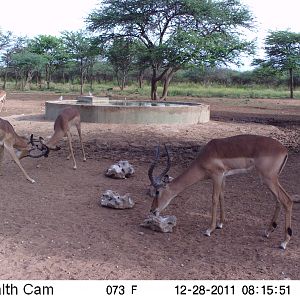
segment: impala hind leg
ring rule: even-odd
[[[72,139],[71,134],[68,130],[67,135],[67,136],[69,147],[70,153],[68,157],[67,158],[67,159],[71,159],[69,158],[72,157],[74,164],[73,168],[74,170],[77,169],[76,161],[75,158],[73,149],[72,144]]]
[[[225,177],[222,182],[222,184],[219,198],[220,210],[220,222],[217,222],[216,228],[218,229],[222,229],[225,221],[224,204],[224,197],[225,181]]]
[[[279,199],[279,190],[278,179],[276,178],[274,179],[264,178],[264,182],[267,186],[273,195],[276,202],[275,210],[273,216],[269,225],[265,232],[265,236],[268,238],[272,232],[276,229],[278,217],[281,209],[281,203]]]
[[[277,222],[279,214],[281,209],[281,204],[284,208],[285,212],[285,238],[280,247],[283,249],[286,249],[286,247],[292,235],[291,222],[291,217],[293,201],[291,199],[284,189],[281,187],[278,181],[278,177],[271,179],[267,178],[267,180],[265,177],[264,181],[274,196],[276,200],[276,205],[274,214],[271,220],[271,222],[265,234],[268,238],[270,235],[274,230],[277,226]]]
[[[212,232],[216,229],[217,225],[217,220],[216,222],[217,216],[217,207],[220,202],[220,195],[222,191],[223,176],[221,176],[213,178],[213,192],[212,199],[211,218],[211,223],[210,227],[206,230],[205,234],[206,236],[210,236]]]
[[[292,230],[291,223],[292,213],[293,201],[288,194],[282,187],[279,183],[280,193],[280,198],[285,210],[285,240],[281,243],[280,247],[283,249],[286,249],[286,247],[291,238],[292,234]]]
[[[80,123],[76,125],[76,126],[78,133],[80,141],[83,158],[83,161],[86,161],[86,157],[85,152],[83,145],[81,133],[81,127]]]

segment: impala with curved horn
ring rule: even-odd
[[[40,144],[46,146],[50,150],[56,151],[62,149],[56,145],[63,137],[67,136],[68,141],[69,145],[70,153],[67,157],[68,160],[72,157],[74,164],[73,169],[77,169],[76,161],[74,155],[72,144],[72,139],[70,131],[71,127],[74,126],[76,127],[79,136],[83,157],[83,161],[86,161],[86,158],[81,135],[81,129],[80,114],[78,109],[72,107],[68,107],[63,109],[56,119],[54,125],[54,133],[46,143],[42,137],[39,138]]]
[[[199,181],[207,179],[212,179],[213,183],[211,223],[205,234],[209,237],[216,228],[222,228],[225,219],[224,210],[224,196],[225,178],[230,175],[247,172],[255,168],[261,179],[267,186],[273,195],[276,201],[275,212],[267,229],[265,234],[268,238],[270,234],[277,226],[277,220],[282,205],[285,211],[285,229],[284,240],[281,244],[281,248],[285,249],[292,235],[291,220],[293,202],[288,194],[279,183],[279,176],[284,167],[288,157],[287,149],[278,141],[268,137],[256,135],[239,135],[231,137],[212,140],[204,146],[196,160],[181,174],[168,184],[161,184],[162,175],[155,178],[153,176],[153,171],[159,159],[159,150],[157,150],[155,160],[150,167],[148,172],[149,178],[153,186],[156,187],[156,195],[153,200],[150,212],[158,216],[163,209],[167,207],[171,200],[188,187]],[[220,222],[217,223],[217,206],[220,205]]]
[[[23,173],[25,175],[26,179],[33,183],[36,181],[30,177],[20,163],[20,159],[25,157],[38,158],[47,155],[49,151],[47,147],[45,146],[40,149],[37,148],[34,143],[33,134],[28,142],[24,137],[19,136],[15,131],[12,125],[7,121],[0,118],[0,175],[2,175],[1,171],[2,163],[4,155],[4,149],[6,149]],[[37,150],[38,154],[34,154]]]

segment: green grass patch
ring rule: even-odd
[[[207,98],[243,98],[248,99],[267,98],[280,99],[289,98],[290,93],[287,87],[278,87],[250,86],[233,86],[213,85],[189,83],[176,83],[172,82],[169,88],[168,97],[184,97]],[[145,84],[141,89],[135,84],[130,84],[122,91],[120,90],[115,82],[105,82],[107,83],[95,84],[91,86],[87,84],[84,87],[84,94],[86,94],[90,91],[95,95],[117,95],[127,97],[133,96],[148,99],[150,98],[150,84]],[[47,89],[45,85],[40,86],[33,84],[25,91],[37,91],[52,92],[64,95],[71,94],[80,94],[80,85],[68,83],[64,84],[60,83],[50,83],[50,89]],[[7,91],[16,91],[15,84],[11,82],[7,84]],[[300,90],[294,90],[294,99],[300,99]],[[162,87],[158,86],[158,93],[162,94]]]

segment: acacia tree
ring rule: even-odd
[[[230,62],[237,62],[238,54],[244,51],[248,53],[252,51],[252,44],[242,39],[241,29],[250,29],[253,25],[253,19],[250,11],[237,0],[146,0],[104,0],[99,8],[94,10],[87,18],[88,29],[99,34],[99,40],[103,42],[122,37],[138,40],[143,44],[141,50],[151,66],[152,73],[151,86],[151,99],[158,99],[157,89],[159,81],[164,81],[164,88],[162,99],[166,97],[169,84],[173,76],[176,72],[192,63],[207,64],[214,64]]]
[[[47,62],[45,65],[45,77],[47,85],[47,89],[49,89],[52,75],[55,70],[61,63],[64,57],[63,51],[62,40],[54,36],[48,35],[39,35],[34,39],[29,42],[29,48],[32,53],[43,55]]]
[[[135,57],[136,47],[135,43],[130,40],[124,38],[120,38],[114,40],[112,44],[108,49],[106,54],[110,63],[113,67],[116,74],[118,83],[121,90],[123,90],[125,86],[128,73],[132,67],[134,62]]]
[[[33,77],[35,73],[40,72],[44,67],[47,62],[47,61],[43,55],[38,54],[30,52],[26,49],[23,50],[23,51],[16,53],[13,54],[11,60],[11,64],[14,69],[15,69],[16,77],[16,81],[18,76],[19,77],[21,78],[21,89],[24,90],[29,84],[29,88],[30,90],[30,85]]]
[[[5,91],[6,86],[7,76],[7,72],[9,61],[9,59],[13,45],[14,38],[11,33],[12,32],[7,32],[6,34],[2,33],[0,29],[0,55],[1,53],[0,62],[1,64],[4,68],[4,78],[2,87]]]
[[[66,52],[70,57],[71,59],[75,59],[79,64],[80,76],[80,84],[81,88],[80,90],[81,96],[83,93],[84,79],[88,69],[88,67],[91,67],[91,63],[95,60],[92,59],[100,53],[100,49],[96,45],[93,39],[87,35],[85,31],[80,30],[75,32],[71,31],[70,32],[66,31],[62,33],[62,39],[65,46]]]
[[[265,40],[265,47],[266,59],[256,59],[253,63],[254,65],[258,65],[264,68],[270,68],[276,71],[289,73],[289,78],[290,98],[293,98],[294,84],[294,71],[300,69],[300,33],[295,33],[288,31],[274,31],[269,33]]]

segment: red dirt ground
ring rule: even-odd
[[[278,247],[283,238],[283,214],[281,213],[278,228],[269,239],[263,238],[263,233],[271,218],[275,205],[270,193],[254,173],[228,177],[225,196],[226,222],[223,230],[217,230],[210,238],[203,235],[210,221],[211,194],[212,186],[210,180],[196,184],[175,198],[163,213],[177,216],[177,225],[173,233],[159,233],[140,227],[151,206],[151,199],[146,193],[149,182],[147,171],[153,155],[154,147],[158,141],[168,143],[172,156],[171,176],[175,176],[185,169],[196,157],[198,149],[211,139],[245,133],[260,134],[277,138],[289,148],[290,157],[281,177],[282,184],[293,197],[300,194],[300,101],[271,100],[196,99],[211,104],[212,122],[200,125],[110,125],[82,123],[84,142],[88,158],[87,162],[83,162],[76,133],[74,143],[78,167],[76,171],[72,169],[72,162],[67,160],[67,141],[61,141],[62,151],[51,153],[48,158],[22,160],[23,165],[31,177],[36,180],[36,184],[30,184],[6,153],[3,165],[3,175],[0,179],[1,200],[0,205],[0,279],[226,279],[300,279],[300,203],[295,203],[293,211],[293,236],[286,251],[281,251]],[[46,94],[12,93],[8,95],[6,109],[0,115],[11,122],[19,135],[31,133],[47,137],[52,134],[53,122],[44,120],[44,101],[50,99],[58,99],[57,95]],[[98,203],[102,193],[109,188],[122,194],[129,192],[136,204],[132,210],[116,210],[100,207]],[[114,180],[104,176],[105,169],[120,159],[129,161],[136,170],[135,176],[125,180]]]

